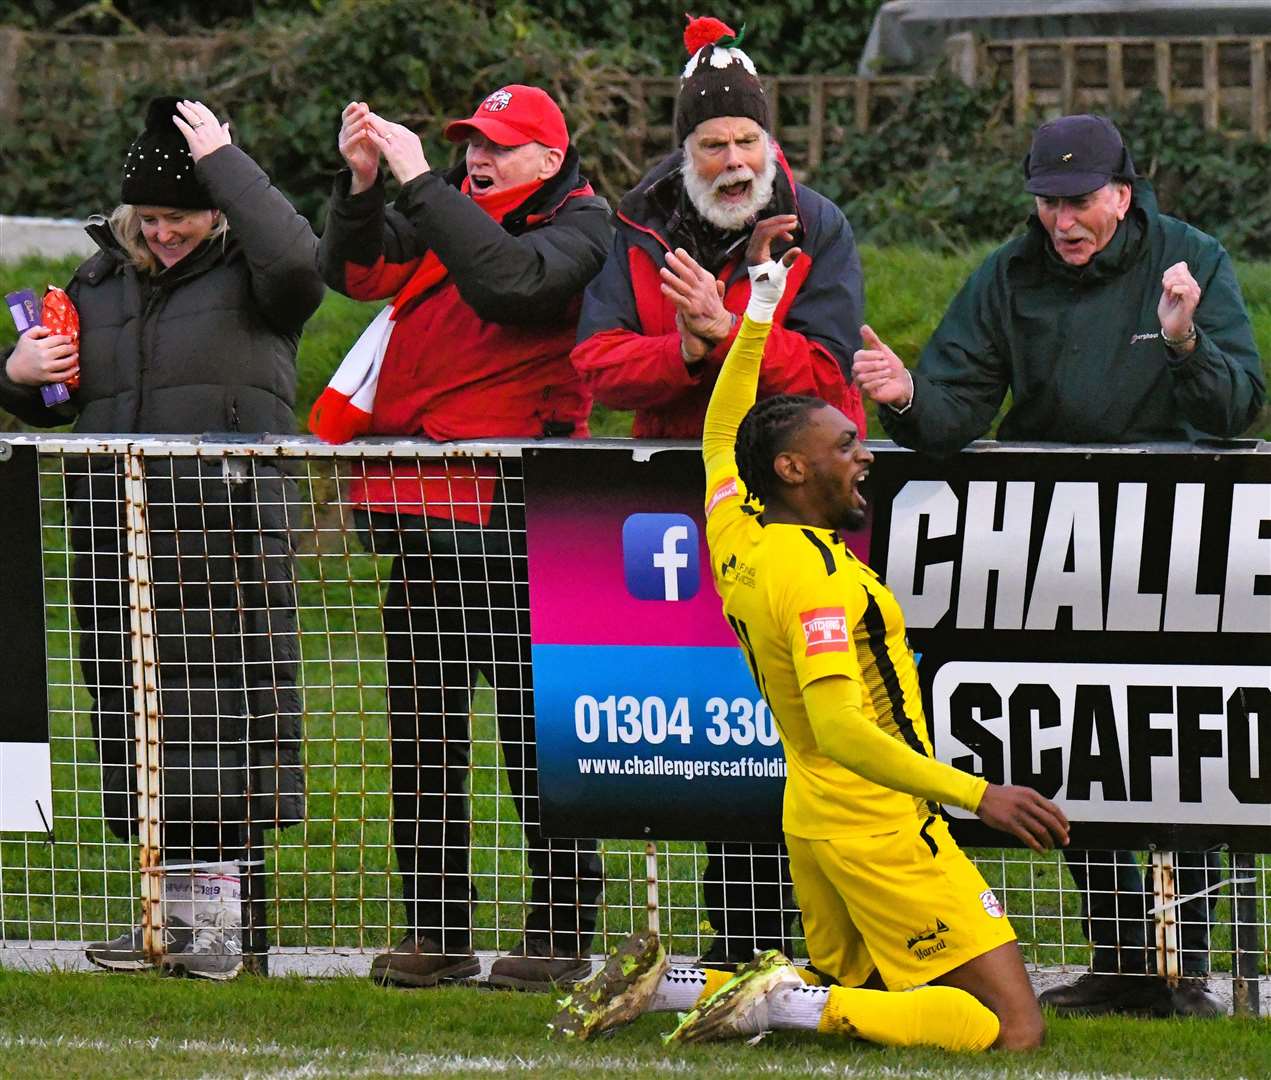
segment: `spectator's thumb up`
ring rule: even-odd
[[[877,335],[868,324],[864,324],[861,328],[862,343],[866,349],[880,352],[886,355],[892,351],[886,345]]]

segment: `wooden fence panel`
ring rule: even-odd
[[[1239,38],[1163,39],[1127,38],[1022,39],[978,44],[967,34],[949,42],[950,68],[968,81],[1004,76],[1011,87],[1012,123],[1027,124],[1047,115],[1130,106],[1145,89],[1155,88],[1172,108],[1193,112],[1209,129],[1269,137],[1268,36]],[[205,71],[236,40],[228,34],[193,37],[50,35],[0,29],[0,120],[13,119],[19,111],[15,73],[35,56],[91,70],[105,106],[117,101],[128,82],[159,66],[178,77]],[[866,132],[884,120],[924,78],[917,76],[791,75],[765,78],[774,118],[774,128],[793,167],[801,174],[822,164],[828,147],[852,129]],[[672,119],[678,80],[675,76],[633,77],[627,94],[627,149],[634,166],[654,160],[674,146]]]
[[[1130,106],[1145,89],[1155,89],[1172,109],[1193,113],[1208,129],[1233,134],[1249,134],[1262,140],[1268,137],[1267,45],[1271,36],[1234,38],[1217,36],[1198,39],[1166,38],[1158,39],[1128,38],[1021,39],[982,45],[986,69],[1004,74],[1012,85],[1013,123],[1031,123],[1034,119],[1074,111],[1092,111]]]

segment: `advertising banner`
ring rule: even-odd
[[[723,616],[710,574],[701,508],[704,477],[700,452],[670,449],[637,462],[630,451],[526,449],[524,461],[541,820],[547,834],[672,839],[778,839],[785,764],[775,726]]]
[[[871,523],[848,543],[890,584],[905,613],[937,757],[996,782],[1030,784],[1060,802],[1074,822],[1074,844],[1271,849],[1271,454],[1171,447],[1134,451],[982,449],[939,461],[880,445],[870,479]],[[697,449],[643,448],[526,449],[525,464],[530,594],[542,817],[549,835],[765,840],[777,838],[784,767],[775,728],[722,615],[711,579],[702,521],[703,466]],[[1001,835],[954,811],[956,832],[967,842],[1002,845]]]
[[[983,451],[938,461],[900,451],[881,455],[873,473],[873,557],[905,613],[911,644],[919,653],[924,705],[938,757],[993,781],[1028,784],[1060,803],[1073,821],[1076,846],[1193,848],[1227,844],[1236,849],[1271,850],[1271,453],[1172,448],[1095,451]],[[999,834],[971,821],[958,834],[970,843],[1000,843]]]
[[[6,508],[0,524],[0,545],[5,554],[5,571],[0,577],[0,640],[5,641],[5,693],[0,713],[0,831],[51,831],[53,817],[49,736],[41,530],[37,452],[34,447],[0,443],[0,504]]]

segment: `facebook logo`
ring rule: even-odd
[[[683,514],[636,513],[628,517],[623,526],[622,541],[626,587],[633,597],[644,600],[675,601],[691,599],[699,589],[700,567],[698,529],[693,519]]]

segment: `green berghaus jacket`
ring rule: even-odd
[[[900,445],[937,454],[953,453],[987,432],[1008,390],[1013,399],[996,435],[1000,440],[1087,443],[1174,441],[1238,435],[1250,425],[1262,406],[1265,390],[1258,351],[1230,256],[1217,240],[1183,222],[1160,214],[1149,182],[1136,179],[1130,211],[1107,246],[1083,267],[1068,266],[1056,255],[1036,215],[1030,217],[1026,233],[994,251],[959,291],[923,352],[914,375],[915,392],[911,407],[902,414],[883,406],[878,413],[890,437]],[[1157,311],[1165,269],[1184,260],[1203,291],[1194,319],[1199,338],[1193,353],[1179,357],[1163,344]]]

